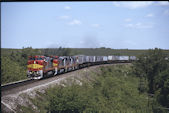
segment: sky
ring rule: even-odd
[[[115,49],[151,49],[156,47],[163,49],[169,49],[169,2],[165,1],[155,1],[133,2],[115,2],[111,1],[103,2],[84,2],[79,2],[1,2],[1,48],[21,48],[25,47],[40,48],[56,48],[60,47],[75,48],[98,48],[103,47]]]

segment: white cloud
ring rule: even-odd
[[[165,6],[169,6],[169,2],[167,1],[160,1],[159,0],[158,5]]]
[[[132,23],[126,24],[125,27],[130,28],[134,28],[138,29],[143,28],[152,28],[153,26],[153,24],[144,24],[140,22],[134,24]]]
[[[98,24],[93,24],[90,26],[98,28],[99,27],[101,26]]]
[[[75,19],[68,24],[70,25],[79,25],[83,23],[79,20]]]
[[[135,25],[133,24],[129,23],[131,24],[127,24],[124,26],[129,27],[133,27]]]
[[[72,8],[69,6],[65,6],[64,9],[69,10]]]
[[[169,15],[169,10],[165,10],[164,13],[165,15]]]
[[[149,14],[147,14],[146,17],[151,17],[155,16],[151,13]]]
[[[120,2],[113,2],[113,5],[117,7],[120,7]]]
[[[119,1],[121,2],[113,2],[113,5],[116,7],[122,7],[131,9],[142,8],[143,8],[154,5],[155,6],[169,6],[169,2],[167,1],[137,1],[131,2],[133,1],[127,2],[123,2]]]
[[[63,19],[69,19],[70,17],[71,16],[63,15],[65,16],[61,16],[58,18]]]
[[[131,22],[133,20],[130,18],[128,18],[123,21],[127,22]]]
[[[113,2],[113,5],[117,7],[123,7],[127,8],[132,9],[140,8],[147,7],[153,4],[153,2],[151,1],[146,2],[142,2],[138,1],[140,2]]]

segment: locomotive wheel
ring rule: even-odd
[[[60,74],[60,69],[59,69],[57,74]]]
[[[42,79],[46,77],[46,75],[45,77],[46,73],[43,73],[42,78]]]
[[[67,68],[63,70],[65,71],[64,72],[66,73],[67,72]]]
[[[62,73],[60,68],[58,72],[60,75]]]
[[[52,71],[52,75],[55,76],[54,73],[55,75],[55,71]]]

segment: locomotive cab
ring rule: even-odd
[[[46,58],[43,56],[29,56],[27,68],[27,74],[28,78],[35,79],[39,79],[43,78],[43,70],[45,63],[44,59]]]

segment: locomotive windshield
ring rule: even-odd
[[[28,59],[30,60],[34,60],[36,59],[32,57],[30,58]]]
[[[41,58],[36,58],[33,57],[29,58],[29,60],[44,60]]]

